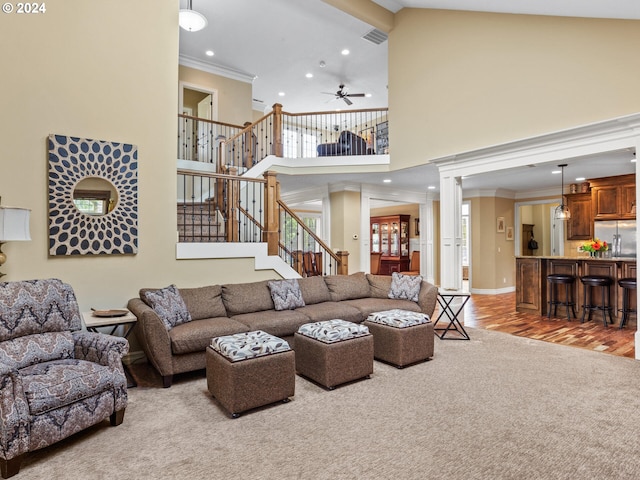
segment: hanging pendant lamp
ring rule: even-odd
[[[554,218],[560,220],[567,220],[571,218],[571,213],[567,205],[564,204],[564,168],[568,164],[561,164],[557,166],[560,167],[562,175],[561,180],[561,203],[555,210],[554,214]]]
[[[197,12],[192,9],[192,0],[189,0],[188,5],[188,9],[179,9],[179,26],[184,29],[190,32],[193,32],[201,30],[206,27],[208,23],[206,18],[201,13]]]

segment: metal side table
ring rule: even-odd
[[[441,290],[438,293],[437,300],[441,310],[434,325],[434,332],[440,339],[459,340],[471,340],[464,327],[460,321],[459,317],[470,297],[470,293],[465,292]],[[444,327],[437,327],[441,319],[450,322]],[[458,299],[461,302],[454,304],[453,302]]]

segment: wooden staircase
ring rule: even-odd
[[[226,223],[223,216],[220,211],[216,209],[213,202],[205,202],[195,203],[177,203],[177,211],[179,242],[226,242]]]

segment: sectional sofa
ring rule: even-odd
[[[141,289],[139,298],[133,298],[128,303],[128,307],[139,319],[134,330],[149,361],[162,377],[164,387],[170,387],[176,374],[205,368],[205,351],[213,337],[256,330],[261,330],[287,340],[295,350],[293,335],[302,324],[338,318],[357,323],[364,321],[372,312],[397,309],[419,312],[432,316],[437,300],[437,287],[417,277],[418,286],[414,283],[416,295],[411,299],[405,299],[403,294],[392,290],[392,277],[360,273],[349,275],[318,276],[298,279],[296,285],[302,298],[298,307],[277,310],[274,301],[274,281],[265,281],[237,284],[214,285],[195,288],[174,288],[186,311],[171,312],[171,316],[178,319],[175,325],[166,324],[166,309],[157,300],[162,294],[167,293],[166,289]]]

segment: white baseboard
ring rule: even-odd
[[[511,287],[507,287],[499,289],[476,289],[472,288],[471,291],[472,294],[487,295],[494,295],[514,292],[515,290],[515,286],[509,286]]]

